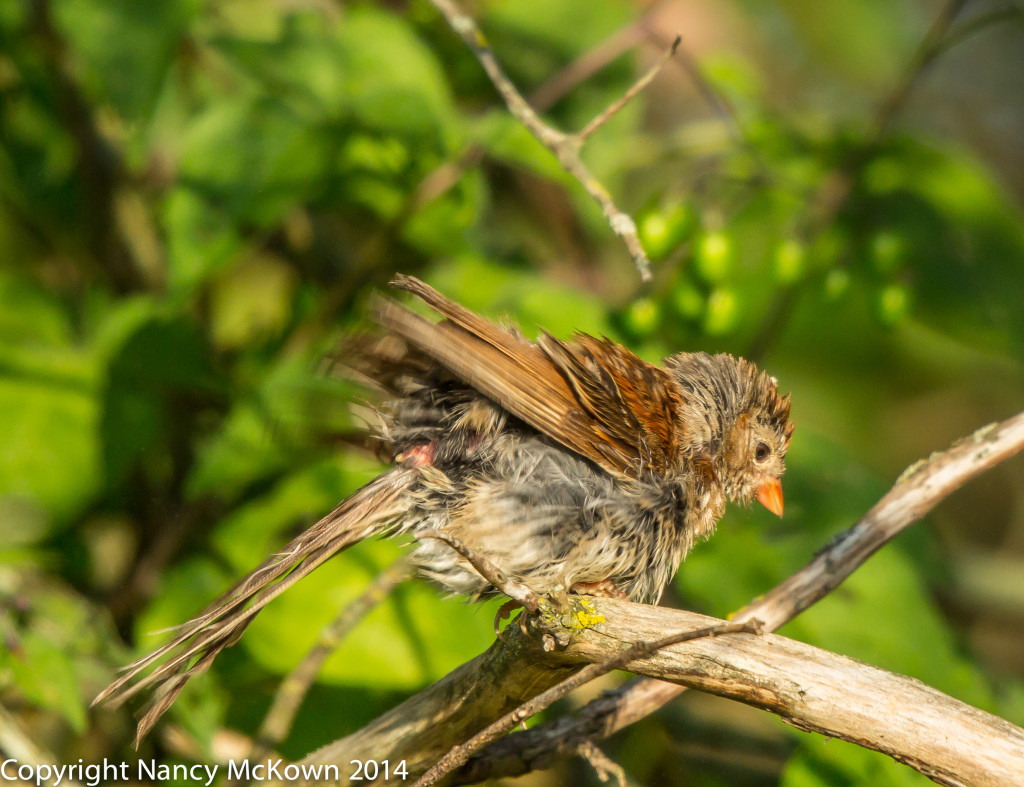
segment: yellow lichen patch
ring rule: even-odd
[[[600,611],[596,609],[591,601],[584,599],[580,599],[574,606],[571,617],[571,623],[570,628],[575,631],[590,629],[605,621],[604,615]]]

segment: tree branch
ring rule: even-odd
[[[852,659],[776,635],[695,640],[684,647],[672,646],[625,665],[626,669],[650,677],[671,681],[770,711],[799,729],[840,738],[888,754],[942,784],[1004,785],[1014,783],[1024,771],[1024,731],[1009,722],[965,704],[919,682]],[[653,634],[715,623],[702,615],[602,598],[595,603],[606,619],[601,625],[578,632],[562,657],[592,662]]]
[[[430,787],[456,768],[464,764],[471,754],[500,737],[576,689],[595,679],[640,659],[645,659],[663,648],[700,639],[720,636],[732,633],[761,633],[760,621],[747,621],[742,623],[719,622],[702,628],[665,635],[652,642],[641,640],[622,649],[613,648],[598,661],[589,664],[578,672],[526,702],[488,726],[465,743],[454,747],[422,776],[412,787]]]
[[[478,735],[488,737],[522,722],[562,691],[562,683],[536,691],[560,670],[580,671],[563,679],[572,688],[615,667],[726,697],[772,712],[799,729],[844,739],[887,754],[942,784],[1005,785],[1024,772],[1024,730],[907,677],[777,635],[713,637],[741,626],[694,613],[610,599],[587,599],[598,614],[593,626],[577,628],[564,618],[541,618],[542,629],[572,631],[572,640],[564,650],[544,654],[535,639],[515,629],[510,645],[499,644],[362,730],[311,755],[301,765],[345,764],[355,759],[405,760],[410,776],[422,772],[428,762],[450,742],[462,739],[470,719],[478,723],[493,716],[479,710],[506,707],[499,720]],[[461,755],[461,746],[439,760],[416,786],[434,784]],[[511,692],[521,697],[529,690],[537,693],[520,704],[511,704]]]
[[[606,188],[591,173],[578,154],[587,135],[592,133],[616,111],[651,81],[656,72],[675,51],[678,41],[674,43],[668,55],[650,72],[641,77],[622,99],[579,133],[567,134],[545,123],[506,76],[490,49],[484,36],[472,18],[461,11],[452,0],[430,0],[475,55],[504,101],[510,112],[542,144],[555,155],[562,167],[574,177],[600,206],[613,232],[623,240],[643,280],[648,281],[651,277],[649,260],[640,240],[634,220],[617,207]]]
[[[981,428],[948,449],[908,467],[887,494],[855,525],[832,540],[809,564],[734,616],[738,620],[754,618],[764,621],[767,630],[775,630],[833,590],[881,546],[932,510],[940,501],[972,479],[1024,449],[1024,411],[1008,420]],[[607,737],[649,715],[683,692],[684,687],[641,677],[585,706],[575,717],[565,717],[536,726],[528,731],[514,733],[490,746],[458,772],[453,783],[472,783],[489,777],[512,776],[547,767],[565,757],[574,756],[585,741]]]
[[[497,641],[481,655],[457,668],[443,678],[381,716],[362,729],[330,744],[304,758],[302,765],[331,764],[346,765],[352,760],[405,761],[410,776],[420,775],[455,745],[467,740],[488,724],[581,669],[580,664],[558,663],[546,657],[539,642],[524,635],[518,626],[510,626],[511,631],[506,642]],[[343,771],[341,783],[349,783]]]

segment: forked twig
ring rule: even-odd
[[[670,46],[653,66],[643,75],[618,99],[600,113],[575,135],[577,145],[580,145],[612,117],[623,108],[640,92],[649,85],[665,65],[676,53],[682,40],[681,36],[677,35]]]
[[[608,191],[591,173],[580,157],[579,151],[586,138],[595,131],[650,82],[675,50],[679,39],[657,66],[638,80],[620,101],[616,102],[578,134],[567,134],[544,122],[507,77],[491,51],[483,34],[472,18],[461,11],[452,0],[430,0],[477,58],[504,101],[510,112],[536,139],[553,153],[565,170],[571,174],[600,206],[613,232],[623,240],[643,280],[648,281],[651,277],[649,259],[641,243],[634,219],[618,208]]]

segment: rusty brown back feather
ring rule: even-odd
[[[575,343],[562,342],[545,333],[537,345],[518,337],[456,303],[414,277],[397,276],[392,284],[417,296],[446,319],[436,325],[392,301],[382,301],[377,310],[380,324],[413,344],[465,382],[541,432],[613,474],[637,477],[645,471],[664,472],[674,465],[679,445],[677,410],[681,396],[668,373],[635,357],[625,348],[580,333]]]
[[[585,334],[577,334],[575,343],[566,343],[544,332],[537,343],[564,375],[583,409],[617,449],[623,461],[628,461],[630,475],[638,476],[647,471],[663,474],[675,466],[679,457],[680,439],[678,414],[682,401],[678,388],[664,370],[642,361],[626,349],[605,338],[597,339]]]

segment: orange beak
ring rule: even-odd
[[[783,517],[783,497],[782,486],[780,480],[776,478],[766,482],[760,487],[757,493],[757,500],[766,508],[771,512],[780,517]]]

